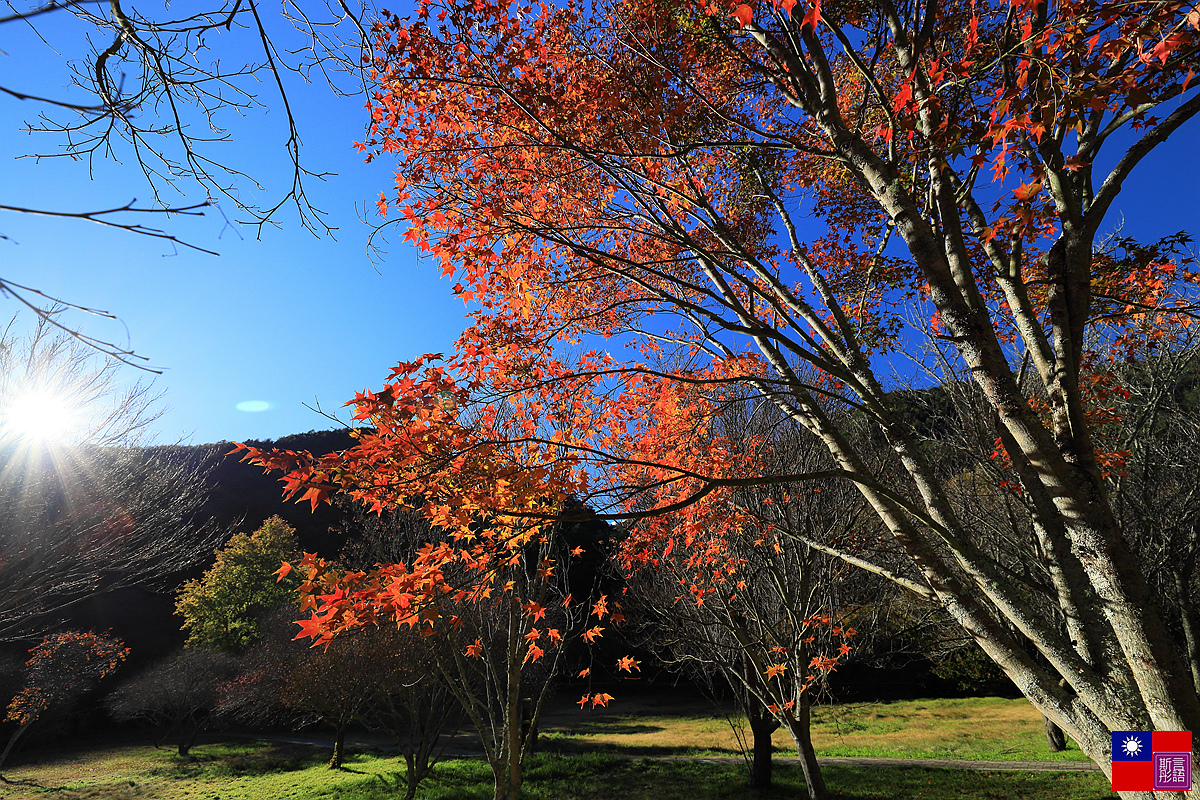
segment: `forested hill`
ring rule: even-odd
[[[323,505],[312,511],[309,502],[299,503],[284,500],[278,473],[266,475],[261,468],[241,462],[231,442],[190,446],[168,446],[148,448],[148,455],[182,458],[208,476],[211,485],[208,502],[203,506],[201,516],[215,520],[224,526],[236,524],[239,531],[253,532],[270,516],[279,515],[296,529],[302,549],[329,557],[337,554],[342,542],[341,534],[329,532],[345,517],[337,507]],[[274,447],[293,450],[307,450],[319,455],[352,447],[355,441],[347,429],[294,434],[277,440],[251,440],[244,443],[256,447]]]

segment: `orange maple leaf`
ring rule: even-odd
[[[629,656],[626,656],[619,659],[617,663],[618,670],[631,672],[635,670],[640,671],[640,662]]]
[[[1034,199],[1042,189],[1042,185],[1040,181],[1036,180],[1028,183],[1024,183],[1012,192],[1014,196],[1019,202],[1027,203]]]

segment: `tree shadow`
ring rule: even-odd
[[[199,773],[204,773],[214,776],[242,777],[303,770],[322,763],[328,763],[329,756],[326,749],[310,745],[287,743],[274,743],[256,749],[224,754],[217,753],[194,752],[157,772],[169,776],[193,776]]]

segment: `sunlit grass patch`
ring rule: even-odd
[[[1086,757],[1072,741],[1067,751],[1052,754],[1046,743],[1042,718],[1027,701],[1019,699],[989,698],[924,700],[817,707],[813,714],[813,743],[819,755],[835,756],[931,758],[976,760],[1087,761]]]
[[[1046,745],[1042,718],[1028,702],[1020,699],[972,698],[964,699],[900,701],[885,703],[819,706],[813,710],[813,741],[819,756],[897,757],[984,760],[1088,760],[1073,742],[1065,753],[1051,753]],[[740,751],[725,715],[702,702],[692,705],[683,713],[661,713],[637,707],[635,700],[623,705],[619,697],[611,711],[598,713],[564,709],[547,716],[541,727],[544,738],[543,749],[565,752],[608,752],[636,756],[713,754],[734,755]],[[793,749],[787,732],[780,730],[772,737],[775,749],[783,754]],[[623,714],[624,705],[633,706]]]

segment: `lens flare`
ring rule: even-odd
[[[31,390],[16,396],[0,410],[0,438],[17,438],[46,444],[65,443],[81,424],[81,414],[67,399],[53,392],[42,390]]]

